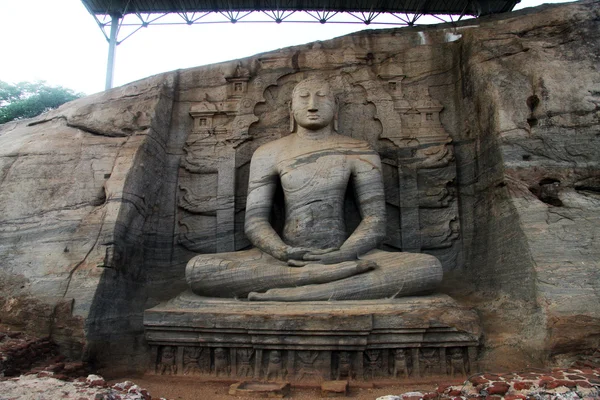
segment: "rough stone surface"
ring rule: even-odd
[[[143,341],[142,312],[185,290],[184,268],[194,254],[243,250],[250,244],[243,231],[250,157],[259,146],[280,138],[291,121],[286,103],[296,82],[315,74],[329,81],[340,102],[338,121],[340,133],[368,142],[382,160],[387,216],[385,251],[424,252],[438,257],[444,269],[443,291],[480,312],[485,333],[481,361],[485,367],[535,365],[553,362],[567,365],[599,348],[600,329],[599,286],[599,111],[600,75],[598,71],[599,1],[588,0],[458,23],[456,28],[450,26],[366,31],[327,41],[289,48],[241,60],[164,74],[73,102],[35,119],[0,126],[0,317],[4,323],[53,337],[63,350],[106,367],[134,369],[146,364],[148,349]],[[356,205],[349,202],[345,205],[348,230],[358,225]],[[282,222],[282,208],[275,205],[273,222]]]
[[[469,57],[461,65],[461,108],[466,119],[461,134],[464,144],[457,153],[465,261],[464,269],[456,275],[458,279],[471,279],[473,301],[479,304],[487,337],[488,359],[497,365],[514,365],[516,359],[530,358],[530,362],[568,362],[572,357],[598,347],[600,327],[599,290],[599,173],[599,117],[598,24],[599,2],[582,2],[566,8],[547,9],[522,17],[507,18],[500,24],[481,25],[483,29],[463,32],[461,55]]]
[[[3,399],[26,400],[48,399],[87,400],[151,400],[151,396],[147,390],[143,389],[129,381],[118,383],[111,386],[106,383],[102,377],[95,375],[90,375],[86,378],[70,382],[57,379],[51,376],[43,376],[39,375],[29,375],[7,380],[0,381],[0,392]]]
[[[333,381],[326,381],[321,384],[321,397],[345,397],[348,395],[349,385],[348,381],[342,381],[337,380]]]
[[[135,281],[140,279],[143,245],[148,235],[156,235],[155,230],[144,229],[145,221],[153,208],[163,182],[153,176],[162,172],[164,148],[172,101],[173,75],[167,74],[75,101],[35,119],[3,125],[0,129],[0,212],[0,317],[3,323],[41,335],[51,335],[65,353],[80,358],[84,353],[84,347],[100,330],[95,324],[105,326],[108,320],[127,326],[136,303],[143,303],[145,295],[136,291]],[[119,327],[111,326],[110,333],[119,335]],[[112,288],[106,288],[104,283],[113,280]],[[107,306],[105,298],[111,298]]]
[[[290,392],[290,384],[288,383],[255,382],[249,381],[243,381],[230,385],[229,394],[235,396],[270,398],[284,398]]]

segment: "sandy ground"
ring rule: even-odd
[[[148,375],[141,377],[127,377],[121,378],[117,381],[131,380],[139,386],[147,389],[153,398],[158,397],[177,400],[222,400],[245,399],[256,399],[256,397],[233,396],[228,394],[229,387],[232,382],[199,382],[193,378],[187,378]],[[434,391],[438,385],[434,382],[428,383],[416,383],[405,385],[394,385],[382,387],[358,387],[351,385],[349,398],[364,400],[373,400],[381,396],[393,394],[397,395],[411,391],[419,391],[423,393]],[[284,398],[304,400],[321,398],[320,387],[292,387],[290,394]],[[115,383],[116,381],[108,382]]]

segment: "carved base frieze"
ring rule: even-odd
[[[444,375],[455,377],[467,375],[475,370],[477,346],[395,348],[377,349],[366,349],[362,351],[298,350],[289,350],[243,347],[212,347],[192,344],[176,346],[172,345],[152,345],[153,356],[148,373],[160,375],[198,376],[218,378],[249,379],[272,381],[296,381],[357,380],[369,381],[394,379],[399,380]]]
[[[152,349],[150,373],[164,375],[196,376],[209,378],[246,379],[271,381],[318,382],[329,380],[355,380],[364,381],[399,380],[441,375],[463,376],[477,370],[475,366],[480,331],[478,318],[474,312],[459,305],[448,296],[440,295],[385,300],[287,303],[265,302],[257,303],[235,300],[202,298],[189,292],[145,312],[146,338]]]

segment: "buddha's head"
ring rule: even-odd
[[[293,133],[296,129],[295,123],[308,130],[318,130],[326,127],[330,125],[336,130],[335,121],[337,117],[337,101],[331,90],[330,86],[326,81],[315,78],[308,78],[298,83],[295,87],[292,93],[291,110],[291,129]]]

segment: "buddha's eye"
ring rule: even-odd
[[[321,97],[325,97],[329,94],[327,92],[323,91],[319,91],[315,94],[317,94],[317,96]]]
[[[309,96],[309,95],[308,91],[302,91],[298,93],[299,97],[305,98]]]

